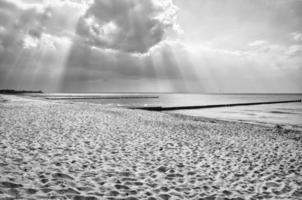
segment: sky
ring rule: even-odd
[[[0,89],[13,89],[42,90],[46,92],[183,92],[206,93],[302,93],[302,0],[144,0],[0,0]]]

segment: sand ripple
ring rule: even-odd
[[[3,96],[4,101],[0,105],[0,199],[63,199],[86,200],[108,199],[117,200],[134,200],[143,199],[152,200],[199,199],[203,200],[228,199],[236,200],[245,199],[302,199],[302,145],[301,132],[286,130],[279,127],[273,128],[247,124],[227,122],[141,111],[137,111],[79,103],[70,104],[57,102],[49,102],[37,100],[25,100],[20,98]]]

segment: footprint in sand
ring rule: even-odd
[[[21,184],[17,184],[12,182],[4,181],[2,182],[0,182],[0,187],[7,188],[19,188],[24,186]]]
[[[63,179],[74,180],[74,178],[66,174],[62,173],[54,173],[52,176],[53,178],[58,179]]]

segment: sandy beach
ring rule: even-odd
[[[31,199],[35,200],[44,199],[59,199],[92,200],[102,199],[115,200],[137,200],[144,199],[151,200],[198,199],[202,200],[281,199],[302,199],[302,132],[284,129],[280,127],[268,127],[244,123],[223,121],[210,119],[136,110],[85,103],[75,103],[24,98],[16,96],[0,95],[0,199]]]

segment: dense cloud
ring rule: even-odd
[[[147,52],[150,48],[164,40],[166,35],[173,30],[177,29],[175,22],[177,8],[173,4],[171,0],[102,0],[95,0],[84,16],[81,19],[78,26],[78,34],[85,38],[88,43],[93,46],[127,52],[142,53]]]
[[[39,0],[24,1],[18,0],[0,0],[0,34],[1,44],[4,48],[11,47],[15,45],[26,48],[39,46],[41,40],[43,44],[43,35],[50,35],[53,37],[58,37],[69,38],[73,36],[79,18],[84,12],[83,4],[75,1],[63,1],[55,0],[51,1]],[[68,12],[68,17],[66,17],[66,12]]]
[[[0,0],[0,88],[33,89],[60,92],[132,91],[175,92],[183,91],[204,92],[222,91],[226,92],[245,91],[259,92],[272,91],[278,92],[301,91],[302,60],[301,11],[302,2],[294,0],[285,1],[281,0],[268,2],[243,0],[233,0],[226,4],[219,1],[205,0],[192,0],[188,1],[176,0]],[[184,31],[182,37],[178,37],[180,30],[178,23]]]
[[[42,87],[55,88],[55,82],[58,82],[65,61],[64,60],[69,50],[77,23],[78,19],[85,11],[82,2],[74,0],[72,1],[51,0],[53,1],[41,0],[0,0],[0,88],[12,88],[25,87],[23,88]],[[68,16],[65,15],[68,11]]]

